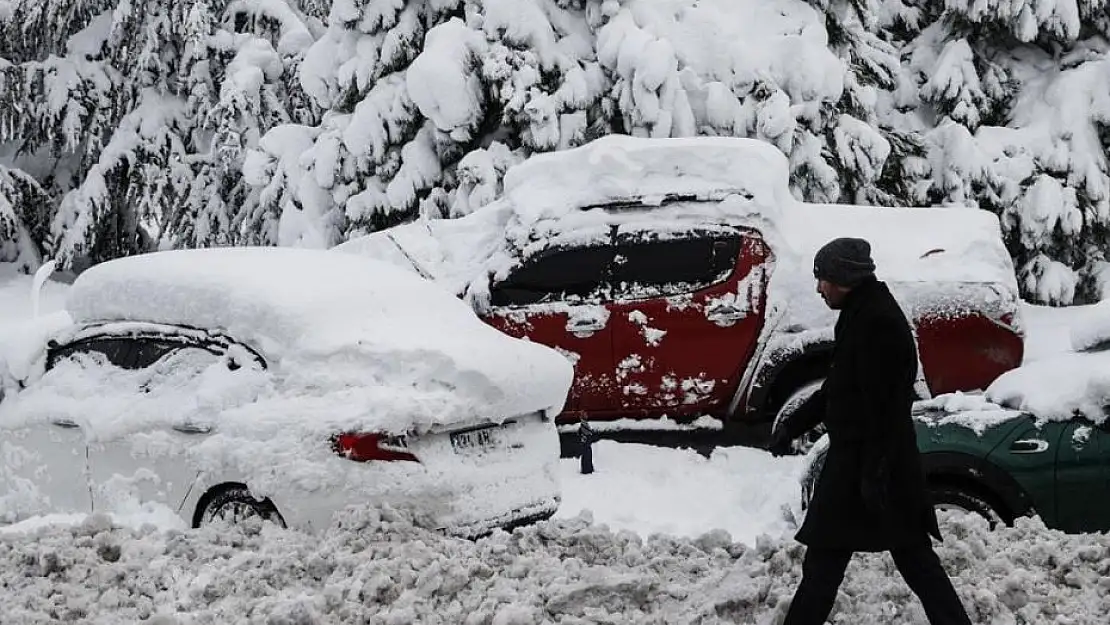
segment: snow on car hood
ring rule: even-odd
[[[285,394],[295,393],[303,403],[316,396],[321,419],[330,414],[366,414],[372,405],[377,419],[395,429],[477,418],[500,419],[530,411],[562,408],[573,374],[568,361],[552,349],[506,336],[481,322],[467,306],[434,285],[383,263],[352,263],[344,257],[317,250],[261,248],[228,248],[163,252],[127,258],[97,265],[81,275],[68,293],[67,308],[75,328],[91,323],[111,323],[125,331],[128,321],[215,329],[260,351],[281,380]]]

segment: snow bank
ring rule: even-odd
[[[717,449],[707,458],[692,450],[663,448],[646,445],[600,441],[593,446],[596,474],[581,475],[577,459],[562,462],[562,480],[563,500],[557,517],[567,518],[586,513],[596,522],[605,524],[615,530],[636,532],[645,538],[657,533],[697,538],[708,530],[717,528],[728,532],[735,541],[754,545],[761,534],[780,535],[790,530],[784,509],[793,510],[800,497],[800,488],[797,476],[801,457],[774,458],[763,450],[738,447]]]
[[[800,579],[803,548],[792,541],[766,537],[753,547],[731,542],[726,532],[711,532],[693,539],[657,535],[645,540],[630,532],[615,532],[581,518],[555,521],[473,542],[449,539],[416,528],[393,512],[370,510],[349,514],[342,527],[318,536],[253,527],[171,532],[113,527],[106,517],[96,516],[73,528],[45,528],[30,535],[0,535],[0,583],[6,589],[0,606],[6,618],[16,622],[44,622],[48,620],[139,621],[170,625],[243,620],[276,623],[418,622],[427,624],[628,623],[717,625],[778,622]],[[1021,519],[1016,526],[992,532],[975,516],[944,516],[938,553],[974,623],[1102,624],[1109,607],[1106,572],[1110,567],[1110,536],[1099,534],[1070,536],[1046,529],[1036,521]],[[885,554],[859,554],[851,562],[830,621],[863,625],[925,623],[925,614]]]

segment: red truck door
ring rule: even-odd
[[[770,250],[755,232],[732,228],[710,227],[665,233],[637,226],[618,229],[612,281],[612,323],[616,382],[623,412],[645,417],[664,415],[676,417],[718,413],[730,401],[756,345],[762,327],[765,308],[765,266]]]
[[[607,411],[615,408],[612,339],[609,311],[606,307],[609,289],[607,278],[615,250],[607,237],[604,241],[551,247],[531,256],[504,279],[491,285],[491,311],[483,316],[487,323],[511,336],[528,339],[559,350],[574,364],[575,377],[561,422],[573,416],[567,413]]]

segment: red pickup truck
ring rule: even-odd
[[[389,260],[418,272],[469,300],[483,320],[507,333],[557,348],[575,364],[576,378],[560,422],[571,424],[581,417],[639,428],[694,423],[712,428],[772,423],[805,401],[822,378],[829,359],[835,318],[816,295],[811,266],[813,251],[834,236],[861,236],[871,241],[880,279],[888,281],[916,328],[921,365],[920,396],[980,389],[1023,360],[1023,335],[1014,269],[1004,248],[996,216],[971,208],[894,208],[800,203],[788,191],[786,158],[768,143],[738,138],[650,139],[610,136],[570,150],[535,156],[507,172],[502,198],[461,219],[417,221],[353,240],[335,250]]]

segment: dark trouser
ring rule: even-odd
[[[592,448],[590,443],[583,443],[581,451],[580,468],[580,472],[583,474],[591,474],[594,472],[594,468],[592,456]]]
[[[971,621],[930,543],[924,541],[919,545],[899,548],[891,551],[896,566],[906,583],[921,602],[931,625],[971,625]],[[833,606],[847,566],[853,554],[850,550],[808,549],[803,566],[803,576],[783,625],[824,625]]]

